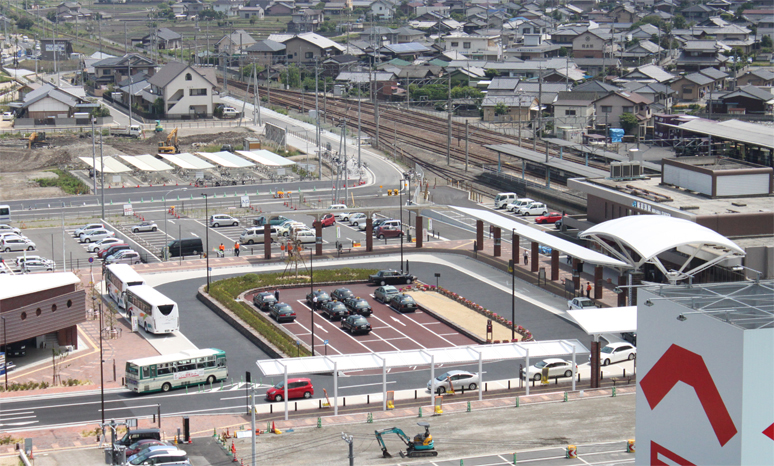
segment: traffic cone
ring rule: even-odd
[[[274,421],[272,421],[271,430],[273,433],[277,430],[276,429]]]

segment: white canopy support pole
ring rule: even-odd
[[[383,400],[383,411],[386,411],[387,409],[386,390],[387,392],[387,365],[386,358],[382,358],[383,364],[382,382]]]
[[[436,384],[435,376],[434,355],[430,353],[431,363],[431,398],[433,409],[435,409],[435,403],[436,391],[435,382]]]
[[[288,406],[289,408],[288,395],[289,392],[288,387],[288,366],[283,363],[284,369],[284,419],[287,421],[289,417],[288,414]]]
[[[479,357],[478,360],[479,364],[478,365],[478,373],[479,377],[478,390],[478,400],[481,401],[482,399],[482,389],[484,381],[483,380],[483,372],[482,368],[483,364],[483,356],[482,352],[477,350],[473,348],[469,348],[473,351],[477,353]]]
[[[574,344],[573,343],[572,356],[572,368],[573,372],[572,381],[572,391],[575,391],[576,389],[577,367],[576,362],[576,348]]]
[[[529,396],[529,391],[530,387],[529,383],[530,381],[528,376],[529,376],[530,359],[529,354],[529,348],[525,348],[526,352],[526,362],[525,377],[526,395]]]
[[[338,415],[338,378],[337,361],[334,361],[334,415]]]

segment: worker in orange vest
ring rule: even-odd
[[[238,241],[234,243],[234,254],[237,258],[239,256],[240,252],[240,245]]]
[[[225,253],[225,247],[223,243],[221,243],[219,247],[219,255],[220,257],[224,257]]]

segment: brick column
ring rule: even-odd
[[[369,216],[366,220],[366,228],[365,232],[366,236],[366,252],[370,252],[373,251],[373,219]]]
[[[476,232],[477,250],[484,250],[484,228],[482,220],[476,220]]]
[[[535,242],[531,242],[531,272],[538,272],[539,266],[539,243]]]
[[[519,246],[519,242],[520,240],[519,235],[513,234],[513,231],[512,234],[512,260],[514,264],[518,264],[520,263]]]
[[[580,283],[581,283],[580,279],[580,275],[578,271],[580,263],[580,259],[573,258],[572,262],[573,276],[573,282],[576,293],[580,290]]]
[[[591,352],[591,367],[590,388],[598,388],[600,380],[599,376],[600,374],[599,358],[600,350],[600,341],[592,341],[590,350]]]
[[[423,228],[424,222],[422,216],[415,216],[415,223],[416,229],[415,227],[416,248],[422,248],[423,246],[424,235]]]
[[[594,272],[594,280],[595,284],[594,291],[594,299],[599,300],[603,298],[603,292],[604,288],[603,283],[604,283],[603,274],[603,266],[596,266]]]
[[[264,227],[264,254],[266,259],[271,259],[271,226],[267,223]]]
[[[623,288],[623,292],[617,295],[618,297],[617,302],[617,306],[620,307],[626,306],[626,302],[628,294],[627,288]],[[620,275],[618,278],[618,286],[625,286],[627,283],[627,279],[625,275]]]
[[[551,255],[551,280],[556,282],[559,278],[559,252],[557,249],[553,249]]]
[[[499,227],[494,227],[494,257],[500,257],[501,255],[501,228]]]
[[[315,231],[316,240],[315,249],[315,255],[322,255],[323,246],[322,241],[322,225],[321,221],[317,220],[313,224]]]

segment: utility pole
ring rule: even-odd
[[[125,54],[129,53],[128,52],[127,30],[127,23],[128,22],[124,21],[124,31],[125,49]]]
[[[132,97],[133,91],[132,87],[133,81],[131,78],[132,77],[131,70],[131,57],[127,60],[128,66],[129,86],[129,113],[128,111],[129,119],[129,127],[131,127],[132,123]]]
[[[93,115],[91,119],[92,123],[92,154],[93,164],[92,162],[93,170],[93,184],[94,194],[96,195],[97,188],[96,185],[96,176],[97,171],[96,158],[96,142],[94,130],[94,127],[96,119]]]
[[[344,177],[345,189],[344,193],[345,199],[349,199],[348,192],[348,161],[347,156],[346,133],[346,119],[344,119],[342,123],[342,127],[341,129],[343,150],[344,172]]]
[[[104,168],[103,145],[103,135],[100,131],[100,161],[101,161],[100,165],[103,169],[100,171],[101,181],[101,211],[102,215],[101,219],[105,219],[104,188]]]
[[[451,148],[452,132],[452,110],[451,87],[451,72],[448,75],[448,87],[447,110],[447,162],[447,166],[450,165]]]
[[[466,173],[468,171],[469,151],[469,122],[467,119],[465,122],[465,169]]]
[[[254,108],[253,117],[253,124],[262,125],[261,112],[261,105],[258,84],[258,74],[256,66],[254,62],[253,63],[254,78],[253,85],[254,89],[253,104]]]
[[[318,176],[321,181],[321,174],[322,158],[321,135],[320,131],[319,90],[318,86],[319,80],[318,60],[315,56],[315,105],[316,143],[318,155]]]
[[[533,136],[533,150],[536,150],[536,141],[541,136],[542,123],[542,68],[539,68],[539,94],[538,98],[537,131]]]
[[[354,436],[350,435],[347,435],[342,432],[342,439],[348,444],[349,450],[349,466],[354,466],[354,447],[353,442]]]
[[[361,161],[361,141],[362,137],[361,132],[361,102],[362,98],[359,85],[358,87],[358,134],[358,146],[357,144],[358,150],[358,172],[360,179],[362,166]]]
[[[380,133],[379,102],[378,97],[374,101],[374,117],[376,129],[375,132],[375,144],[374,148],[378,149],[380,148],[379,131]]]

